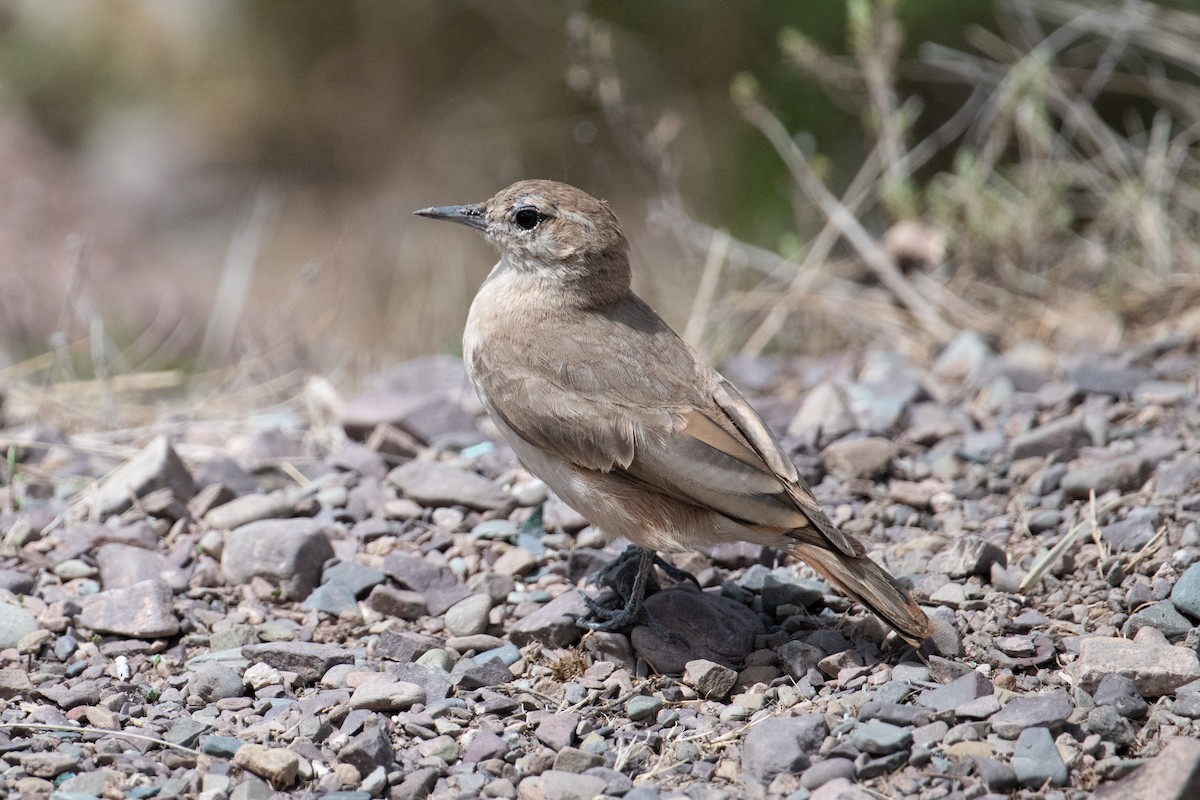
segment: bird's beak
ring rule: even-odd
[[[450,221],[466,225],[479,230],[486,230],[487,224],[482,204],[431,207],[418,210],[413,213],[419,216]]]

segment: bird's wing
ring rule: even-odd
[[[857,556],[864,548],[832,525],[761,418],[734,387],[710,369],[687,345],[672,334],[645,343],[658,351],[653,374],[646,367],[645,352],[627,353],[624,358],[603,347],[603,337],[558,345],[555,352],[571,352],[573,357],[552,364],[532,358],[519,364],[489,365],[486,350],[477,352],[474,371],[490,411],[526,441],[580,467],[624,474],[644,487],[713,510],[737,522]]]

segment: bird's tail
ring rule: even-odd
[[[932,624],[908,591],[886,571],[866,556],[853,557],[812,544],[796,543],[791,546],[791,552],[810,566],[838,590],[866,607],[899,632],[902,637],[917,647],[932,634]]]

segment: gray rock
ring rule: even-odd
[[[1007,565],[1007,556],[1004,550],[995,544],[975,535],[967,535],[956,539],[950,547],[942,550],[930,560],[927,571],[933,573],[943,573],[952,578],[965,578],[973,575],[988,576],[992,565],[997,564],[1003,567]]]
[[[2,668],[0,672],[0,699],[11,699],[15,697],[27,697],[34,690],[27,671],[22,668]]]
[[[972,331],[960,331],[947,345],[938,356],[933,365],[933,373],[941,378],[954,381],[964,381],[976,375],[996,355],[979,333]]]
[[[625,705],[626,715],[633,721],[641,721],[653,718],[663,706],[663,701],[659,697],[640,695],[636,695],[628,700]]]
[[[788,425],[787,432],[789,436],[804,437],[818,434],[827,441],[837,439],[855,430],[857,426],[857,421],[843,392],[835,383],[823,381],[814,386],[805,395],[798,410]]]
[[[383,570],[403,587],[421,594],[424,598],[429,613],[436,616],[442,614],[453,605],[472,593],[471,589],[458,580],[457,576],[447,568],[428,563],[418,556],[402,552],[394,552],[386,557],[383,564]]]
[[[473,594],[461,600],[452,606],[445,612],[444,621],[447,632],[453,636],[470,636],[482,633],[487,629],[492,602],[491,598],[485,594]]]
[[[1186,569],[1176,582],[1171,592],[1170,600],[1179,611],[1194,619],[1200,619],[1200,563],[1194,563]]]
[[[1107,637],[1091,637],[1081,640],[1079,657],[1074,665],[1075,674],[1085,691],[1093,691],[1105,676],[1115,674],[1127,676],[1134,682],[1143,697],[1157,697],[1174,692],[1177,688],[1200,677],[1200,664],[1195,650],[1187,647]]]
[[[1122,674],[1109,674],[1101,679],[1093,695],[1094,702],[1098,705],[1111,706],[1122,716],[1128,718],[1139,719],[1145,716],[1149,709],[1149,705],[1141,695],[1132,679]]]
[[[552,769],[560,771],[581,774],[590,769],[603,765],[604,758],[600,755],[583,751],[573,747],[565,747],[558,751],[555,756]]]
[[[188,691],[207,703],[227,698],[242,696],[246,692],[241,672],[223,664],[212,662],[198,664],[193,670],[188,682]]]
[[[1092,441],[1084,416],[1080,414],[1057,419],[1014,438],[1010,447],[1010,456],[1014,460],[1032,457],[1044,457],[1057,453],[1061,458],[1068,459],[1074,457],[1080,448]]]
[[[427,700],[425,691],[421,686],[403,681],[374,681],[360,684],[354,691],[349,702],[351,709],[366,709],[374,711],[391,712],[404,711],[419,703],[424,704]]]
[[[364,565],[349,561],[343,561],[324,570],[321,579],[323,585],[332,583],[343,586],[355,597],[359,597],[365,592],[382,583],[386,579],[386,575],[381,571]]]
[[[1061,487],[1068,499],[1087,499],[1092,491],[1098,496],[1112,490],[1127,492],[1139,489],[1149,475],[1150,463],[1139,455],[1116,458],[1098,462],[1089,462],[1070,465],[1061,482]]]
[[[604,792],[607,783],[603,778],[551,769],[541,774],[541,792],[545,800],[591,800]]]
[[[399,633],[389,629],[382,632],[376,642],[375,653],[381,657],[404,663],[415,661],[426,653],[441,646],[440,640],[430,636],[407,631]]]
[[[389,735],[378,725],[372,725],[357,735],[337,752],[337,759],[358,769],[360,775],[370,774],[374,769],[381,766],[388,770],[394,766],[394,754]],[[433,781],[436,782],[437,772],[433,771]],[[405,783],[416,775],[410,774]]]
[[[95,556],[99,568],[101,585],[106,589],[123,589],[148,579],[164,582],[175,591],[183,591],[187,585],[187,573],[180,569],[163,554],[154,551],[119,543],[108,543],[97,549]]]
[[[938,712],[951,711],[980,697],[994,694],[994,688],[990,680],[980,672],[972,671],[945,685],[924,691],[916,699],[917,704]]]
[[[991,720],[994,731],[1005,738],[1016,738],[1026,729],[1036,727],[1051,729],[1059,728],[1071,714],[1073,707],[1070,697],[1065,691],[1055,689],[1042,694],[1012,698]]]
[[[448,696],[453,685],[448,672],[418,663],[389,664],[385,671],[399,680],[420,686],[425,692],[428,704],[444,699]]]
[[[1185,496],[1194,489],[1200,487],[1200,459],[1194,454],[1189,454],[1159,471],[1155,477],[1155,485],[1156,495],[1173,498]]]
[[[896,454],[896,446],[888,439],[881,437],[864,437],[855,439],[842,439],[831,444],[822,451],[821,456],[828,471],[844,479],[873,478],[886,472]]]
[[[1136,552],[1148,543],[1154,537],[1157,520],[1143,515],[1132,514],[1127,517],[1102,526],[1101,533],[1102,540],[1115,552]]]
[[[289,490],[246,494],[210,509],[204,516],[203,520],[206,527],[216,530],[232,530],[258,521],[271,519],[290,518],[295,515],[297,500],[296,492]]]
[[[401,589],[384,584],[374,586],[365,603],[376,611],[386,616],[407,620],[417,620],[429,613],[424,597],[421,593],[405,589]]]
[[[16,569],[0,568],[0,590],[8,591],[14,595],[23,595],[28,594],[32,591],[34,584],[34,576],[26,572]]]
[[[855,766],[853,760],[842,758],[828,758],[816,763],[804,770],[800,778],[801,787],[810,791],[819,788],[832,780],[839,779],[853,780],[855,773]]]
[[[649,626],[637,625],[630,636],[634,650],[658,671],[667,674],[680,674],[689,660],[705,659],[729,666],[740,664],[754,648],[755,637],[764,631],[757,614],[742,604],[714,592],[701,592],[681,586],[659,592],[647,598],[644,607],[647,614],[654,618],[667,629],[678,634],[679,639],[665,640]]]
[[[1033,789],[1040,788],[1048,782],[1054,786],[1064,786],[1068,779],[1067,767],[1058,751],[1050,731],[1043,727],[1029,727],[1020,732],[1012,760],[1012,767],[1021,786]]]
[[[576,712],[555,713],[546,717],[539,722],[535,731],[536,739],[556,752],[566,747],[573,746],[576,742],[576,731],[582,718],[580,714]]]
[[[876,718],[858,726],[851,736],[850,741],[859,751],[875,755],[886,755],[908,748],[912,742],[912,735],[910,729],[887,723]]]
[[[567,647],[580,640],[584,631],[577,625],[577,620],[587,618],[590,613],[579,590],[570,590],[560,595],[551,601],[515,623],[509,630],[509,636],[512,642],[521,648],[535,641],[555,647]]]
[[[813,713],[792,717],[779,717],[767,719],[752,727],[742,744],[741,764],[743,770],[759,780],[768,782],[778,774],[792,772],[800,772],[809,766],[811,759],[820,749],[828,730],[824,715]]]
[[[1083,726],[1086,732],[1100,735],[1103,741],[1112,743],[1119,747],[1124,748],[1133,743],[1135,735],[1132,725],[1111,706],[1098,705],[1090,710]]]
[[[79,618],[80,626],[101,633],[109,633],[136,638],[159,638],[173,636],[179,632],[180,626],[173,607],[173,594],[169,586],[158,581],[144,581],[127,588],[101,592],[84,599]]]
[[[817,668],[818,663],[826,656],[825,652],[816,646],[797,640],[792,640],[781,645],[778,649],[778,655],[788,675],[797,680],[805,678],[810,670]]]
[[[25,636],[36,631],[40,628],[34,616],[23,608],[9,603],[0,603],[0,648],[13,648]]]
[[[242,650],[243,655],[252,661],[263,663],[282,671],[289,671],[297,674],[302,685],[316,682],[332,667],[339,664],[350,664],[354,662],[354,654],[336,645],[289,641],[291,642],[273,642],[244,646]]]
[[[427,507],[462,506],[480,511],[499,510],[514,504],[511,496],[490,480],[478,474],[448,464],[430,461],[414,460],[392,470],[388,475],[388,480],[413,500]]]
[[[1140,609],[1130,616],[1122,628],[1122,634],[1131,639],[1142,627],[1152,627],[1162,632],[1168,641],[1175,642],[1183,640],[1193,628],[1192,623],[1179,612],[1171,600],[1163,600]]]
[[[28,775],[43,778],[52,778],[65,772],[76,770],[79,762],[79,756],[60,752],[36,752],[19,755],[19,761],[22,768]]]
[[[685,664],[684,675],[685,681],[694,688],[701,697],[714,699],[724,697],[731,690],[737,679],[737,672],[725,666],[706,659],[698,659]]]
[[[38,693],[50,700],[60,708],[67,710],[81,706],[96,705],[100,702],[100,687],[94,683],[88,682],[71,686],[61,684],[46,686],[39,689]]]
[[[995,759],[986,757],[974,757],[976,771],[987,790],[994,792],[1003,793],[1006,798],[1009,792],[1017,787],[1018,780],[1015,772],[1011,765]]]
[[[89,499],[95,516],[103,517],[120,513],[131,507],[133,497],[142,497],[155,490],[166,488],[171,490],[179,501],[186,502],[196,493],[196,487],[192,476],[164,435],[155,438],[143,450],[112,472],[93,489]]]
[[[510,750],[509,744],[504,738],[493,732],[484,728],[475,729],[461,759],[465,763],[471,764],[495,758],[504,758]]]
[[[1081,390],[1088,393],[1109,395],[1128,399],[1139,386],[1152,377],[1147,369],[1099,363],[1085,363],[1072,371],[1072,377]]]
[[[302,600],[317,586],[323,563],[334,556],[334,552],[322,524],[312,519],[291,519],[287,520],[262,520],[244,525],[228,533],[222,554],[221,567],[227,582],[232,585],[247,583],[254,577],[262,577],[279,587],[282,600]]]
[[[1092,800],[1190,800],[1200,796],[1200,740],[1185,735],[1170,739],[1158,755],[1116,782],[1098,787],[1092,795]]]
[[[490,658],[485,660],[476,657],[459,659],[451,672],[451,681],[466,690],[500,685],[512,680],[512,673],[500,658]]]

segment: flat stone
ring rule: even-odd
[[[685,663],[684,680],[695,689],[701,697],[716,699],[726,696],[733,687],[737,679],[737,673],[728,667],[706,659],[698,659]]]
[[[1189,454],[1158,471],[1155,477],[1155,492],[1158,496],[1174,498],[1185,496],[1195,489],[1200,488],[1200,459],[1194,454]]]
[[[853,780],[855,773],[855,766],[853,760],[842,758],[827,758],[806,768],[800,778],[800,784],[803,789],[814,790],[835,779]]]
[[[1007,565],[1007,555],[1001,547],[978,536],[966,535],[954,540],[950,546],[937,553],[929,562],[927,571],[933,573],[942,573],[954,579],[964,578],[974,575],[989,576],[993,563],[1003,567]]]
[[[1161,631],[1168,641],[1175,642],[1183,640],[1193,628],[1192,623],[1178,611],[1172,601],[1164,600],[1144,607],[1133,613],[1122,627],[1122,635],[1132,639],[1142,627],[1151,627]]]
[[[462,506],[480,511],[501,510],[514,504],[511,496],[490,480],[478,474],[448,464],[430,461],[414,460],[392,470],[388,475],[388,481],[404,492],[406,496],[427,507]]]
[[[29,678],[28,672],[22,668],[5,668],[0,670],[0,699],[11,699],[15,697],[27,697],[34,690]]]
[[[271,492],[255,492],[238,497],[211,509],[204,515],[203,521],[207,528],[217,530],[232,530],[254,522],[271,519],[290,518],[295,516],[297,498],[294,492],[285,489]]]
[[[547,800],[591,800],[605,791],[606,783],[604,779],[594,776],[578,774],[552,769],[541,774],[540,779],[542,796]]]
[[[244,525],[230,532],[226,539],[222,554],[221,568],[227,582],[232,585],[247,583],[254,577],[262,577],[279,587],[282,600],[303,600],[317,586],[324,562],[333,557],[334,552],[322,524],[312,519],[290,519],[286,520],[262,520]]]
[[[663,701],[659,697],[640,695],[636,695],[628,700],[625,705],[626,715],[633,721],[641,721],[653,718],[663,706]]]
[[[1084,446],[1092,442],[1085,418],[1082,414],[1075,414],[1070,416],[1054,420],[1024,433],[1014,438],[1009,449],[1010,456],[1014,460],[1033,457],[1043,458],[1052,454],[1058,454],[1061,459],[1070,459]]]
[[[315,683],[332,667],[338,664],[350,664],[354,662],[354,654],[337,645],[293,641],[291,642],[273,642],[246,646],[242,648],[243,655],[248,659],[265,664],[278,670],[296,673],[303,684]]]
[[[520,647],[536,642],[555,647],[567,647],[579,641],[583,632],[576,620],[585,619],[590,615],[590,611],[584,602],[582,594],[577,590],[570,590],[560,595],[512,625],[508,632],[509,637],[513,643]]]
[[[787,429],[788,436],[803,437],[818,434],[827,441],[837,439],[856,430],[857,421],[850,407],[849,401],[840,387],[829,381],[822,381],[814,386],[804,395],[799,408],[789,423]]]
[[[69,754],[53,752],[22,753],[19,758],[22,769],[30,776],[41,778],[53,778],[65,772],[77,769],[79,758]]]
[[[1087,499],[1093,490],[1097,496],[1113,490],[1129,492],[1140,488],[1150,473],[1150,463],[1139,455],[1116,458],[1098,462],[1085,462],[1071,465],[1061,481],[1061,488],[1068,499]]]
[[[1054,786],[1064,786],[1068,779],[1068,770],[1059,753],[1050,730],[1043,727],[1031,727],[1020,731],[1012,759],[1012,767],[1021,786],[1034,789],[1043,787],[1047,782]]]
[[[510,547],[498,558],[492,566],[493,571],[502,575],[519,576],[526,576],[537,568],[537,560],[535,556],[523,547]]]
[[[385,630],[379,635],[375,649],[377,656],[404,663],[414,661],[433,649],[440,647],[442,641],[428,635],[407,631],[398,633],[391,630]]]
[[[549,715],[539,722],[534,732],[537,740],[556,752],[566,747],[573,746],[577,742],[576,731],[582,718],[578,712],[566,712]]]
[[[344,585],[337,583],[325,583],[312,590],[301,605],[302,609],[319,611],[337,617],[348,615],[354,617],[359,617],[358,605],[353,591]]]
[[[475,730],[462,756],[462,761],[469,764],[476,763],[494,758],[503,759],[510,750],[509,744],[505,739],[494,732],[486,729],[481,728]]]
[[[912,742],[912,735],[910,729],[874,719],[860,725],[851,735],[850,740],[852,745],[862,752],[874,755],[886,755],[908,748]]]
[[[424,597],[421,593],[384,584],[380,584],[374,587],[366,600],[366,605],[385,616],[413,621],[419,619],[429,613]]]
[[[180,624],[173,607],[174,596],[169,586],[158,581],[144,581],[127,588],[101,592],[84,599],[79,617],[80,626],[93,631],[137,638],[160,638],[173,636],[179,632]]]
[[[1156,521],[1143,515],[1131,515],[1125,518],[1110,523],[1101,527],[1101,539],[1110,547],[1113,552],[1124,553],[1135,552],[1139,550],[1152,540],[1155,534]]]
[[[388,712],[404,711],[419,703],[423,705],[426,701],[426,691],[419,685],[402,681],[377,681],[361,684],[355,689],[349,703],[351,708]]]
[[[108,475],[91,492],[89,498],[94,513],[98,518],[120,513],[131,507],[133,497],[142,497],[156,490],[166,488],[171,490],[180,501],[186,502],[197,492],[193,477],[170,444],[168,438],[164,435],[155,438],[140,452]]]
[[[1083,726],[1084,730],[1088,733],[1099,735],[1104,742],[1109,742],[1120,748],[1128,747],[1135,740],[1135,735],[1132,725],[1111,706],[1097,705],[1089,711]]]
[[[630,636],[634,650],[657,670],[665,674],[681,674],[689,661],[704,659],[729,666],[740,664],[754,648],[755,637],[764,631],[757,614],[742,604],[715,592],[701,592],[685,587],[674,587],[647,597],[644,606],[646,613],[679,636],[678,640],[665,640],[649,626],[637,625]]]
[[[404,588],[420,593],[423,597],[430,614],[437,616],[442,614],[453,605],[473,593],[450,569],[429,563],[417,555],[401,552],[395,552],[388,555],[383,562],[383,570]]]
[[[402,681],[419,685],[425,692],[428,703],[444,700],[448,696],[453,685],[449,673],[443,670],[418,663],[406,663],[402,664],[389,664],[386,669],[387,673]]]
[[[877,800],[876,795],[844,778],[839,777],[830,780],[812,792],[808,800]]]
[[[1123,717],[1139,719],[1145,716],[1149,709],[1149,705],[1140,694],[1134,681],[1126,675],[1120,674],[1108,674],[1101,679],[1093,695],[1094,702],[1098,705],[1111,706]]]
[[[1186,736],[1180,736],[1169,739],[1159,754],[1119,780],[1097,787],[1092,796],[1092,800],[1190,800],[1200,796],[1200,740]]]
[[[262,777],[274,786],[281,787],[291,786],[295,782],[298,775],[300,764],[300,757],[286,748],[274,748],[252,743],[246,743],[236,751],[232,759],[232,764]]]
[[[321,579],[322,584],[337,584],[343,586],[355,597],[359,597],[365,592],[382,583],[386,580],[386,574],[380,570],[350,561],[343,561],[324,570]]]
[[[108,543],[100,547],[95,554],[102,586],[106,589],[125,589],[145,580],[154,580],[164,582],[176,592],[186,589],[188,573],[180,569],[163,554],[158,552],[120,543]]]
[[[603,756],[593,753],[586,752],[574,747],[564,747],[557,752],[553,764],[553,770],[581,774],[590,769],[603,765],[604,760]]]
[[[477,657],[460,659],[455,665],[451,673],[451,680],[462,688],[467,690],[500,685],[512,680],[512,673],[500,658],[492,658],[484,659]]]
[[[1093,691],[1105,676],[1113,674],[1124,675],[1132,680],[1143,697],[1157,697],[1172,693],[1181,686],[1200,677],[1200,664],[1195,650],[1185,647],[1108,637],[1091,637],[1080,640],[1080,656],[1074,664],[1074,673],[1085,691]]]
[[[823,714],[811,713],[792,717],[775,717],[764,720],[751,728],[742,745],[741,769],[761,781],[770,782],[777,774],[801,772],[809,767],[812,756],[818,752],[829,730]]]
[[[938,712],[952,711],[981,697],[994,694],[994,688],[990,680],[980,672],[971,671],[948,684],[922,692],[916,699],[917,704]]]
[[[380,766],[390,770],[394,765],[395,757],[389,735],[378,725],[371,725],[352,739],[337,752],[337,759],[356,768],[360,775],[367,775]],[[437,772],[433,771],[433,783],[437,778]],[[432,788],[431,782],[428,788]]]
[[[1042,694],[1012,698],[991,720],[993,730],[1001,736],[1012,739],[1018,737],[1023,730],[1035,727],[1054,729],[1060,727],[1071,714],[1073,707],[1070,697],[1065,691],[1055,689]]]
[[[195,666],[192,670],[188,683],[189,693],[198,697],[206,703],[228,698],[242,696],[246,691],[241,672],[229,666],[214,662],[207,662]]]
[[[831,444],[822,451],[821,456],[828,471],[844,479],[873,478],[886,472],[896,454],[896,446],[888,439],[881,437],[864,437],[855,439],[842,439]]]

